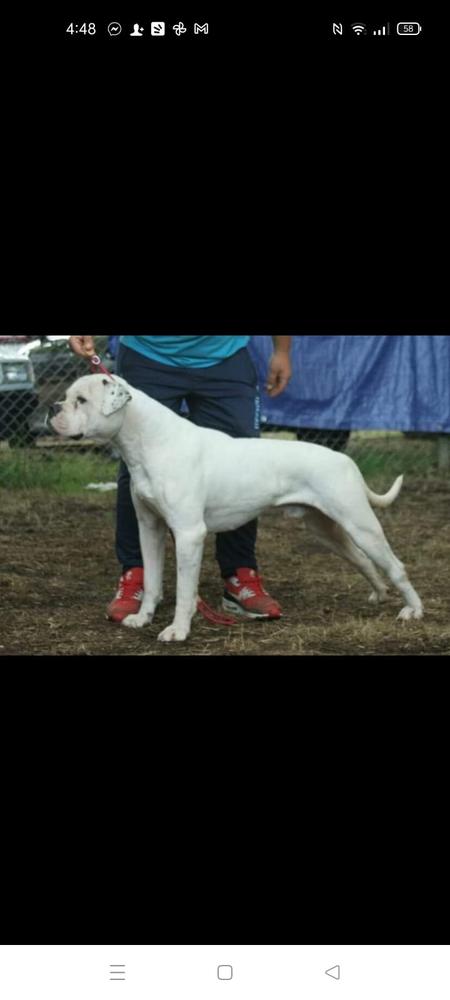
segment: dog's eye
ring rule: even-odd
[[[77,396],[77,402],[78,402],[82,404],[86,403],[87,401],[84,397],[80,396]]]

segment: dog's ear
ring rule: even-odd
[[[120,383],[105,379],[103,382],[104,388],[102,407],[102,415],[109,416],[123,408],[133,398],[127,388]]]

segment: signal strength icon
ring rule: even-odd
[[[357,23],[355,23],[351,25],[351,26],[356,35],[367,34],[367,29],[365,24]]]

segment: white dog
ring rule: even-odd
[[[138,518],[144,566],[144,596],[140,612],[123,620],[125,626],[139,628],[150,622],[162,597],[166,525],[172,530],[176,545],[177,567],[177,596],[174,622],[159,635],[160,641],[186,640],[196,608],[204,541],[208,532],[231,531],[259,516],[269,506],[284,508],[291,515],[304,517],[315,533],[328,547],[354,565],[372,586],[371,602],[385,601],[387,589],[376,568],[383,570],[407,603],[398,616],[402,620],[422,618],[423,604],[408,579],[405,569],[393,552],[369,503],[386,508],[398,497],[404,477],[399,477],[385,497],[371,493],[355,463],[348,456],[314,444],[260,439],[234,439],[221,432],[198,427],[127,384],[123,379],[91,375],[79,379],[68,391],[64,402],[54,405],[51,425],[62,436],[80,439],[84,437],[114,441],[130,471],[132,496]]]

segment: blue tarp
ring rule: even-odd
[[[288,389],[275,400],[270,400],[266,392],[262,392],[262,420],[279,425],[328,429],[370,429],[450,433],[450,335],[299,335],[293,337],[293,356],[294,376]],[[267,335],[257,335],[252,338],[250,349],[256,364],[262,386],[266,382],[268,362],[273,349],[272,338]]]
[[[294,335],[292,352],[294,376],[289,388],[275,400],[269,400],[266,392],[262,392],[262,416],[264,421],[283,426],[355,430],[359,429],[416,431],[450,433],[450,335]],[[273,349],[272,338],[267,335],[254,335],[250,343],[250,349],[259,373],[261,384],[265,384],[269,359]],[[115,355],[119,337],[111,335],[109,345]]]

